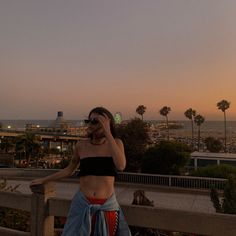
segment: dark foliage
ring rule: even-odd
[[[25,211],[12,209],[3,207],[0,207],[0,226],[14,229],[24,231],[30,232],[29,226],[30,228],[30,213]]]
[[[208,177],[213,178],[223,178],[227,179],[228,178],[230,174],[232,174],[236,175],[236,167],[229,165],[225,164],[221,164],[219,165],[211,165],[204,167],[202,167],[191,173],[192,176]]]
[[[149,141],[149,138],[147,130],[147,123],[143,122],[142,120],[138,118],[134,118],[128,123],[124,125],[124,124],[117,126],[117,134],[119,138],[121,138],[124,144],[125,152],[127,160],[126,172],[127,171],[136,172],[140,171],[142,156],[146,149]]]
[[[148,149],[144,154],[142,165],[142,173],[165,174],[178,175],[180,174],[187,163],[189,159],[190,155],[190,150],[188,146],[184,144],[178,142],[166,141],[162,141],[157,145]]]
[[[215,152],[217,153],[221,151],[223,147],[223,146],[220,140],[217,139],[213,137],[208,137],[205,139],[205,143],[207,148],[210,152]]]
[[[211,200],[216,210],[216,212],[228,214],[236,214],[236,179],[235,175],[230,175],[227,184],[225,185],[223,197],[222,201],[220,201],[217,190],[213,189],[211,191]]]

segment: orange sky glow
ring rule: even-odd
[[[105,106],[113,113],[120,111],[125,119],[132,118],[137,115],[135,111],[138,105],[145,105],[147,109],[144,119],[162,119],[158,112],[162,106],[171,106],[170,120],[182,120],[186,119],[183,114],[185,110],[191,107],[208,120],[223,120],[223,113],[216,108],[216,103],[223,99],[227,100],[232,103],[227,113],[228,120],[236,120],[236,28],[235,1],[205,0],[206,1],[167,0],[152,1],[132,0],[111,1],[107,0],[95,1],[66,1],[58,0],[33,2],[29,0],[20,1],[5,1],[0,4],[0,31],[1,35],[0,44],[1,51],[0,58],[0,119],[54,119],[57,111],[62,110],[67,119],[83,119],[94,106]]]

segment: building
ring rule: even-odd
[[[194,168],[196,170],[197,168],[202,167],[209,165],[229,164],[230,165],[236,166],[236,154],[234,153],[216,153],[204,152],[200,152],[194,151],[196,152],[191,153],[191,160],[189,166],[190,168]]]
[[[85,136],[85,134],[86,128],[83,126],[76,126],[72,125],[72,123],[65,120],[63,116],[63,112],[62,111],[58,111],[56,119],[47,127],[40,127],[39,125],[33,124],[27,124],[26,127],[26,131],[34,132],[38,134],[51,134],[63,136],[63,135],[76,136],[81,136],[81,137]]]

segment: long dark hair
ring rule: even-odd
[[[90,118],[91,114],[94,113],[101,115],[105,116],[103,115],[106,114],[110,120],[110,127],[111,133],[114,138],[117,137],[115,127],[115,121],[113,116],[110,111],[109,112],[106,108],[102,107],[96,107],[92,109],[89,113],[88,118]]]

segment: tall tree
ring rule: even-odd
[[[146,149],[150,141],[148,133],[148,128],[147,124],[140,119],[139,118],[135,118],[131,120],[126,124],[122,124],[117,126],[116,129],[118,135],[122,140],[124,144],[127,161],[126,171],[135,172],[140,172],[141,164],[142,160],[142,156]]]
[[[146,109],[147,108],[143,105],[139,105],[136,109],[136,113],[140,115],[143,121],[143,114],[145,113]]]
[[[191,123],[192,139],[192,150],[194,146],[194,118],[196,115],[196,111],[191,108],[190,108],[188,109],[184,112],[184,114],[189,120],[190,118]]]
[[[198,127],[198,152],[200,148],[200,128],[203,123],[204,123],[205,119],[204,117],[200,115],[197,115],[194,117],[194,121]]]
[[[217,105],[218,109],[222,111],[224,114],[224,150],[226,153],[226,111],[230,106],[230,102],[229,102],[226,100],[221,100],[221,101],[217,103]]]
[[[168,115],[171,110],[171,108],[166,106],[163,106],[159,111],[160,115],[165,116],[166,120],[166,124],[167,132],[168,136],[167,134],[167,138],[169,141],[169,126],[168,119]]]

